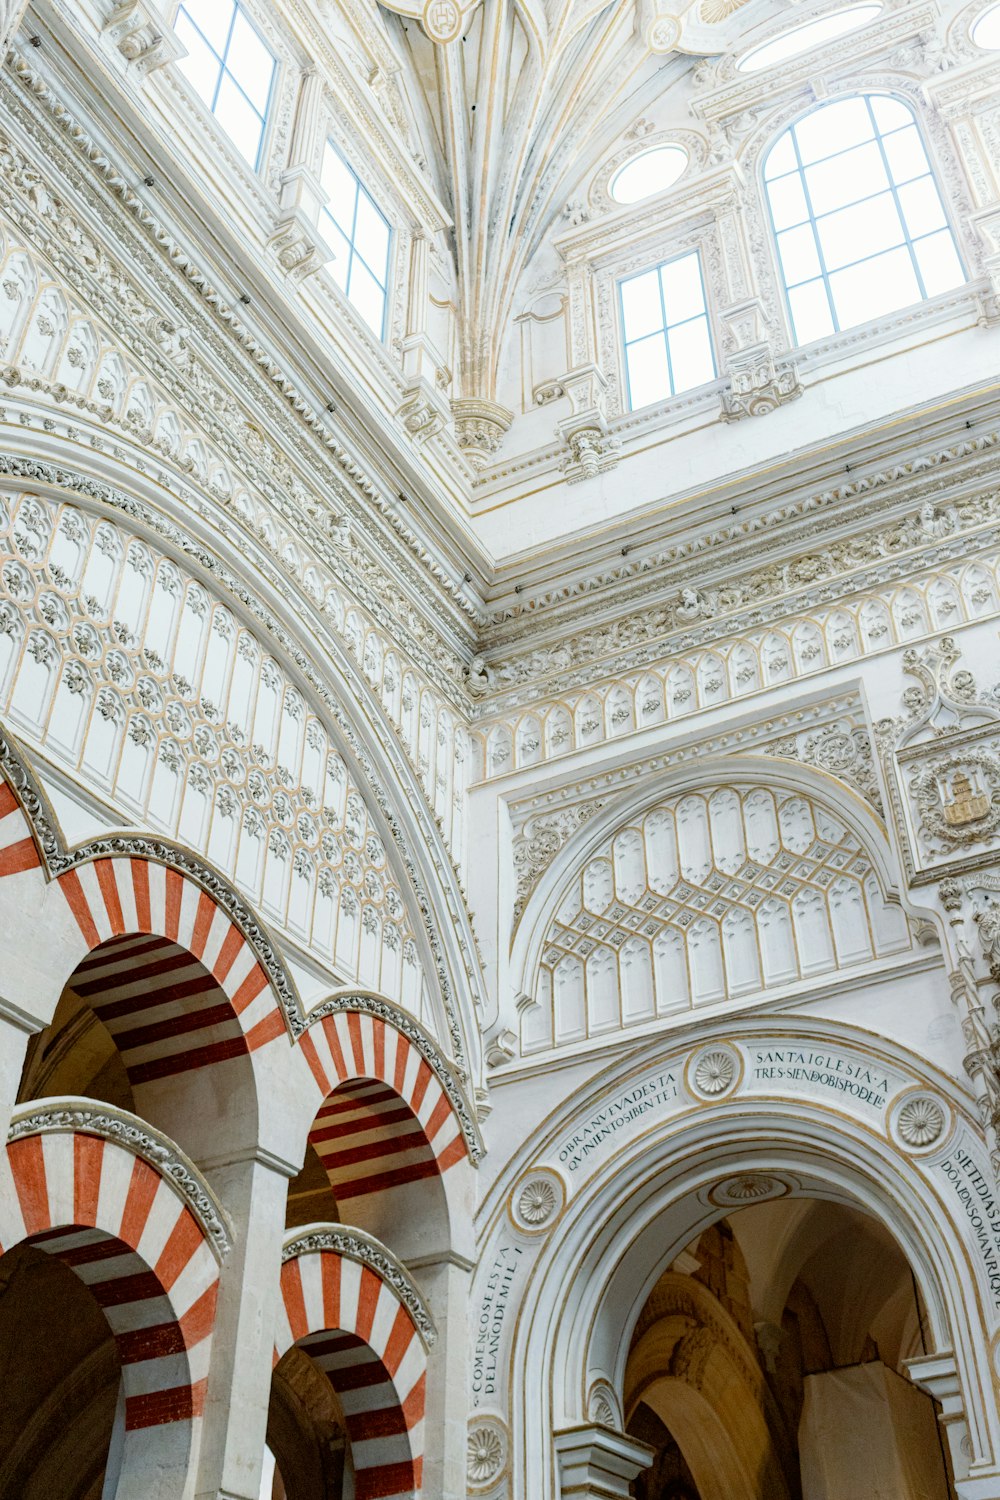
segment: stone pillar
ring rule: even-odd
[[[464,1500],[467,1493],[466,1459],[467,1447],[466,1411],[468,1402],[467,1369],[471,1275],[475,1264],[452,1251],[407,1263],[426,1300],[437,1329],[437,1339],[428,1356],[423,1482],[422,1493],[437,1500]]]
[[[561,1500],[628,1500],[631,1481],[651,1464],[655,1452],[649,1445],[605,1427],[591,1424],[582,1424],[556,1433],[554,1439],[558,1466]]]
[[[198,1470],[197,1500],[258,1500],[268,1412],[288,1180],[298,1167],[260,1150],[201,1167],[230,1217],[235,1243],[222,1273],[208,1379]]]
[[[6,1138],[21,1079],[28,1044],[32,1036],[44,1026],[45,1022],[29,1015],[11,1002],[0,997],[0,1142]]]

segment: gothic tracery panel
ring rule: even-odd
[[[790,791],[736,784],[671,797],[619,830],[588,858],[564,891],[546,935],[535,991],[536,1004],[522,1013],[522,1051],[526,1053],[581,1040],[701,1007],[744,998],[907,950],[911,942],[901,909],[887,901],[869,854],[845,823],[817,802]]]

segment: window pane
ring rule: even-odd
[[[767,158],[764,175],[767,180],[798,168],[791,136],[788,132],[780,138],[770,152]]]
[[[864,98],[855,97],[822,107],[798,122],[794,128],[803,165],[874,138],[874,126]]]
[[[902,186],[899,190],[898,195],[906,226],[912,239],[946,226],[946,221],[939,193],[933,179],[928,176]]]
[[[919,240],[914,247],[915,252],[927,295],[932,296],[963,284],[965,278],[950,229],[946,229],[925,239]]]
[[[384,285],[386,278],[386,268],[389,243],[389,229],[387,223],[365,194],[361,193],[358,198],[356,223],[354,239],[356,249],[379,281]]]
[[[834,328],[827,295],[823,282],[817,280],[789,291],[788,296],[796,343],[802,345],[832,333]]]
[[[328,146],[325,153],[321,179],[323,188],[330,195],[327,209],[345,233],[350,234],[353,226],[357,185],[356,179],[334,148]]]
[[[887,138],[883,143],[890,170],[894,180],[898,184],[919,176],[929,173],[930,169],[926,154],[918,132],[915,126],[910,127]]]
[[[830,275],[831,290],[841,327],[848,328],[919,301],[921,296],[908,249],[902,247]]]
[[[878,130],[884,134],[913,123],[913,117],[909,108],[900,101],[884,96],[875,96],[870,99]]]
[[[327,265],[336,284],[346,293],[351,251],[350,243],[328,214],[324,214],[322,229],[323,236],[329,245],[334,257]]]
[[[702,316],[670,330],[668,335],[670,356],[675,393],[712,381],[716,377],[710,338],[706,319]]]
[[[625,340],[629,342],[662,327],[663,318],[657,275],[656,270],[628,279],[620,284]]]
[[[220,83],[214,112],[220,123],[237,148],[252,166],[256,165],[263,128],[262,121],[228,74],[224,74]]]
[[[827,270],[833,270],[903,243],[904,235],[896,205],[890,192],[839,211],[816,222]]]
[[[176,33],[189,55],[180,59],[178,65],[197,93],[208,105],[212,104],[221,69],[221,65],[205,42],[189,21],[182,10],[177,16]]]
[[[627,353],[630,405],[634,409],[665,399],[671,394],[668,370],[665,339],[662,335],[657,334],[629,347]]]
[[[790,175],[769,183],[768,192],[775,229],[780,230],[805,221],[808,217],[808,210],[800,172],[796,172]]]
[[[806,224],[777,235],[778,247],[786,285],[793,286],[801,282],[810,280],[820,274],[821,269],[812,224]]]
[[[888,183],[881,151],[874,141],[823,161],[808,168],[805,174],[813,213],[819,215],[858,201],[887,189]]]
[[[660,274],[667,325],[676,324],[705,311],[704,293],[698,257],[696,253],[660,266]]]
[[[229,49],[226,56],[226,66],[256,109],[262,116],[266,111],[275,64],[275,60],[242,12],[237,12],[233,25]]]
[[[221,61],[224,54],[235,7],[235,0],[187,0],[178,13],[177,21],[180,22],[182,15],[186,12],[206,40],[216,52]]]
[[[348,297],[377,336],[381,337],[383,328],[385,293],[356,255],[352,262],[348,288]]]

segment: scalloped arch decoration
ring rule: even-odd
[[[522,1011],[521,1051],[531,1053],[652,1022],[658,1018],[762,995],[775,985],[786,987],[908,950],[911,938],[900,909],[888,903],[873,860],[854,831],[829,808],[799,791],[739,782],[671,795],[628,821],[590,852],[563,887],[544,937],[534,990],[536,1004]]]

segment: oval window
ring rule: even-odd
[[[986,50],[1000,49],[1000,3],[988,7],[978,18],[973,25],[971,31],[971,37],[974,44]]]
[[[797,26],[747,53],[736,65],[738,71],[753,72],[764,70],[822,44],[868,24],[881,13],[882,4],[861,4],[821,16]]]
[[[679,178],[687,165],[688,155],[684,148],[674,145],[665,145],[652,148],[633,158],[614,175],[609,186],[609,191],[613,199],[622,204],[632,204],[667,188]]]

